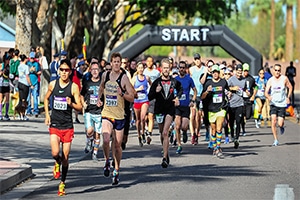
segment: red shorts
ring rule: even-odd
[[[72,142],[72,141],[74,137],[74,130],[73,128],[69,129],[61,129],[53,128],[49,128],[49,131],[50,135],[53,134],[57,135],[60,139],[61,142],[63,143],[67,143]]]
[[[142,105],[145,104],[149,105],[149,101],[145,102],[139,103],[134,103],[134,108],[137,109],[141,109]]]

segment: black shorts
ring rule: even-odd
[[[284,107],[277,107],[273,105],[270,105],[270,115],[274,115],[274,114],[278,117],[286,118],[285,117],[286,108]]]
[[[188,118],[189,120],[190,112],[190,107],[188,106],[177,106],[175,109],[175,115],[180,116],[183,118]]]
[[[245,119],[250,119],[252,115],[252,103],[250,102],[246,102],[245,100],[243,110],[243,115],[247,118]]]
[[[150,113],[154,114],[155,102],[157,100],[154,99],[149,102],[148,113]]]
[[[9,93],[10,91],[10,87],[8,86],[1,86],[0,89],[0,93],[5,94],[5,93]]]

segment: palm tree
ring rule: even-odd
[[[294,33],[293,35],[294,30],[293,25],[293,10],[294,0],[285,0],[286,8],[286,34],[285,51],[285,60],[288,61],[292,61],[293,59],[293,39]]]
[[[275,0],[271,0],[271,19],[270,24],[271,22],[270,29],[270,42],[269,59],[271,60],[275,59],[274,58],[273,54],[274,52],[275,33]]]
[[[299,61],[300,57],[300,0],[297,0],[297,8],[296,27],[297,27],[296,32],[296,37],[295,42],[296,44],[295,47],[296,45],[295,58],[297,58]]]

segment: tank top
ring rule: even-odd
[[[143,80],[139,80],[138,76],[136,76],[136,80],[134,85],[134,89],[136,89],[140,87],[142,85],[143,85],[143,89],[142,91],[138,91],[137,93],[138,97],[137,99],[134,99],[134,103],[140,103],[147,102],[148,100],[148,93],[147,95],[148,87],[148,82],[145,75],[143,75]]]
[[[269,80],[271,80],[271,93],[272,99],[270,103],[270,105],[273,105],[277,107],[285,107],[287,106],[286,101],[286,93],[285,91],[286,89],[284,81],[285,81],[285,76],[281,75],[277,81],[275,78],[276,77],[273,77]]]
[[[197,90],[197,97],[200,97],[203,89],[203,85],[200,82],[200,78],[201,76],[204,72],[204,68],[202,65],[200,68],[196,66],[194,66],[190,68],[190,70],[191,76],[190,76],[193,80],[196,88]],[[194,91],[192,90],[190,90],[190,95],[193,95],[194,93]]]
[[[110,80],[105,80],[104,93],[103,92],[104,98],[104,106],[102,112],[102,117],[112,118],[115,119],[120,120],[124,119],[125,114],[124,107],[124,100],[117,92],[117,87],[120,87],[121,78],[125,74],[121,73],[117,80],[113,81]],[[107,73],[108,79],[109,79],[109,73]]]
[[[256,81],[257,89],[258,89],[257,92],[256,97],[258,97],[262,99],[265,99],[265,95],[264,95],[266,83],[267,83],[267,80],[265,79],[262,80],[258,77]]]
[[[53,95],[53,106],[51,114],[51,123],[50,127],[61,129],[68,129],[73,128],[72,113],[72,107],[71,107],[67,104],[66,97],[70,97],[72,101],[73,102],[74,102],[74,98],[71,92],[72,84],[71,80],[69,83],[66,87],[62,88],[61,87],[59,83],[59,80],[57,80],[54,87],[52,95]]]

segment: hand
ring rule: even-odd
[[[142,85],[139,87],[138,87],[136,91],[142,91],[144,88],[144,86]]]
[[[161,85],[159,85],[156,87],[156,91],[157,93],[161,91],[162,88]]]
[[[87,102],[85,100],[83,103],[83,108],[86,109],[87,107]]]
[[[289,104],[290,104],[290,100],[287,96],[286,98],[286,103]]]
[[[178,98],[177,98],[173,99],[173,101],[175,106],[179,106],[180,104],[180,102]]]
[[[212,90],[212,85],[210,85],[208,86],[206,91],[209,92],[213,91]]]
[[[99,98],[97,101],[97,106],[100,107],[104,104],[103,103]]]
[[[193,107],[195,104],[195,103],[191,101],[189,105],[189,107]]]
[[[50,117],[49,115],[46,115],[45,120],[45,124],[46,126],[50,126],[51,122]]]
[[[120,87],[117,87],[117,92],[121,97],[122,95],[122,91]]]
[[[72,102],[71,103],[71,98],[70,97],[66,97],[67,104],[71,106]]]
[[[254,97],[253,95],[250,99],[250,101],[254,101]]]

